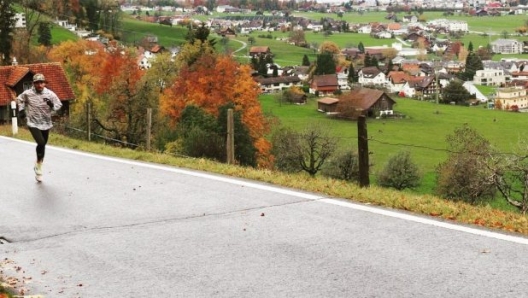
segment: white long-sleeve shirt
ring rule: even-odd
[[[27,118],[27,123],[28,127],[34,127],[43,130],[48,130],[53,127],[51,118],[52,110],[57,111],[62,107],[62,103],[54,92],[46,88],[45,87],[41,93],[37,93],[34,87],[26,90],[17,97],[18,111],[25,110]],[[53,110],[46,104],[46,98],[50,100],[53,104]]]

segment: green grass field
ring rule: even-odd
[[[369,149],[372,153],[370,157],[373,164],[371,174],[382,168],[391,156],[400,151],[409,151],[413,159],[419,166],[425,176],[423,188],[420,192],[429,193],[434,185],[434,171],[437,165],[445,160],[448,154],[445,140],[447,135],[452,134],[455,128],[467,123],[487,139],[500,151],[507,153],[511,152],[516,148],[519,139],[525,137],[524,123],[528,120],[528,114],[507,112],[486,109],[482,106],[468,107],[445,105],[438,105],[430,102],[399,98],[395,98],[397,103],[394,108],[395,112],[406,115],[404,119],[379,119],[369,118],[367,122],[369,140]],[[317,111],[315,98],[310,99],[308,104],[301,106],[281,103],[278,96],[270,95],[262,95],[261,102],[264,113],[278,117],[282,125],[296,129],[301,129],[310,123],[317,122],[322,126],[330,129],[333,135],[339,138],[341,148],[348,148],[357,151],[357,123],[352,121],[334,120]]]

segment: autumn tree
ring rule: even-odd
[[[319,53],[328,53],[332,55],[333,56],[337,56],[341,54],[341,52],[339,46],[334,42],[329,41],[325,41],[320,45],[319,49]]]
[[[292,86],[292,87],[286,89],[282,91],[281,101],[284,101],[290,103],[295,103],[298,98],[303,96],[305,95],[303,91],[300,87],[296,86]]]
[[[71,104],[69,108],[69,118],[70,124],[79,129],[86,129],[88,124],[87,122],[86,105],[89,103],[93,108],[91,117],[96,118],[97,109],[102,106],[100,98],[95,91],[95,87],[99,85],[99,81],[104,77],[100,75],[100,68],[105,64],[109,54],[104,49],[100,43],[86,40],[79,40],[77,41],[65,41],[51,49],[48,54],[48,58],[53,61],[62,63],[67,74],[71,85],[76,96],[75,104]]]
[[[207,113],[218,117],[220,107],[232,103],[236,112],[240,112],[241,121],[248,130],[253,144],[257,150],[256,158],[258,166],[270,166],[269,154],[270,144],[264,137],[269,128],[258,101],[259,89],[257,83],[251,78],[251,67],[247,65],[240,65],[229,56],[219,55],[209,53],[201,56],[191,65],[184,65],[174,83],[163,91],[160,101],[162,113],[170,118],[175,125],[180,119],[182,110],[189,105],[194,105],[202,109]]]
[[[294,30],[289,33],[289,41],[293,43],[297,46],[304,46],[306,45],[306,41],[305,34],[303,30]]]
[[[134,147],[145,143],[147,117],[146,116],[148,108],[157,108],[157,101],[159,92],[157,86],[144,79],[144,71],[140,70],[136,63],[137,59],[137,54],[130,50],[122,52],[118,50],[110,54],[100,69],[105,78],[99,82],[95,89],[103,102],[103,106],[98,118],[94,119],[100,128],[105,134],[129,147]]]

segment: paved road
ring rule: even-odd
[[[528,239],[461,226],[396,212],[247,181],[177,168],[110,158],[50,147],[47,152],[43,184],[35,183],[32,171],[35,146],[31,143],[0,137],[1,196],[0,235],[11,242],[0,244],[0,258],[3,274],[27,294],[48,297],[390,297],[528,297]]]

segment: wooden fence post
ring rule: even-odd
[[[147,119],[146,138],[146,150],[149,151],[151,150],[151,138],[152,120],[152,108],[147,108]]]
[[[358,119],[358,147],[359,169],[359,183],[360,187],[368,187],[370,183],[369,178],[369,160],[368,139],[366,121],[366,117],[362,114]]]
[[[227,142],[226,146],[227,152],[227,163],[229,164],[233,164],[235,163],[234,150],[234,126],[233,109],[228,109],[227,118]]]

